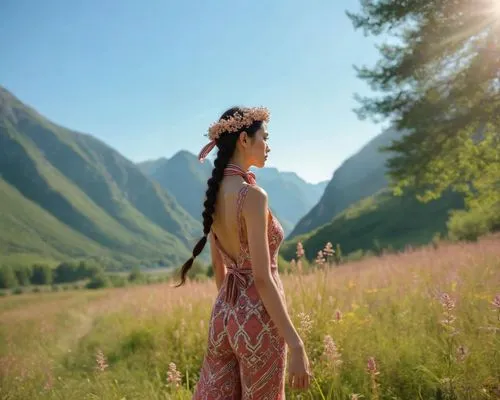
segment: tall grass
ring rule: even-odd
[[[309,392],[297,392],[287,388],[287,398],[318,399],[497,399],[500,395],[500,238],[486,238],[475,244],[447,244],[365,259],[339,266],[320,263],[318,267],[300,271],[295,262],[295,272],[283,276],[290,314],[304,338],[315,376]],[[108,290],[34,294],[0,299],[0,398],[12,399],[189,399],[197,380],[206,344],[209,316],[216,292],[214,282],[191,282],[179,289],[162,284]]]

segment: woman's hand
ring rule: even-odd
[[[306,390],[309,388],[310,382],[310,376],[309,361],[303,345],[301,345],[296,347],[290,348],[289,375],[289,384],[293,389]]]

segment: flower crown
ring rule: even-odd
[[[213,124],[209,127],[207,135],[211,141],[203,147],[198,156],[198,158],[202,163],[206,157],[215,146],[218,138],[224,133],[232,133],[240,131],[242,128],[251,126],[256,121],[260,121],[269,122],[270,114],[267,108],[263,107],[255,107],[251,108],[246,108],[241,111],[239,111],[227,119],[221,119]]]
[[[244,127],[248,127],[256,121],[264,121],[268,122],[270,114],[267,108],[263,107],[256,107],[252,108],[243,109],[243,114],[237,112],[232,116],[227,119],[221,119],[210,126],[208,130],[208,136],[210,140],[215,140],[219,138],[221,134],[237,132]]]

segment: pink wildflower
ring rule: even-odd
[[[301,241],[300,240],[297,244],[297,249],[296,254],[298,259],[302,258],[305,254],[305,252]]]
[[[176,364],[170,361],[169,365],[169,369],[167,373],[167,382],[174,387],[177,388],[181,382],[181,376],[180,372],[176,369]]]
[[[318,250],[317,256],[315,261],[316,265],[321,266],[325,264],[325,260],[323,256],[323,252],[320,250],[319,252]]]
[[[491,303],[492,305],[498,309],[500,309],[500,294],[497,294],[494,298],[492,302]]]
[[[335,343],[330,335],[325,335],[324,340],[324,354],[326,358],[334,367],[338,367],[342,364],[341,355]]]
[[[378,375],[379,373],[377,369],[377,365],[374,357],[369,357],[367,364],[367,368],[368,372],[372,375]]]
[[[455,303],[453,299],[446,293],[442,293],[440,300],[442,305],[445,310],[449,312],[453,310],[455,307]]]
[[[96,353],[96,365],[97,363],[96,369],[102,372],[103,371],[105,371],[108,367],[107,361],[105,356],[103,352],[99,349]]]
[[[327,242],[323,251],[324,256],[328,258],[329,257],[333,256],[335,252],[333,249],[332,243],[331,242]]]

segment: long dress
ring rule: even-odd
[[[237,215],[240,249],[236,261],[223,249],[214,233],[215,244],[222,257],[227,270],[226,277],[217,296],[210,318],[207,349],[202,366],[199,380],[196,386],[193,400],[231,400],[241,399],[278,400],[285,399],[284,389],[286,356],[287,352],[285,342],[270,317],[255,287],[244,219],[242,215],[242,207],[249,189],[247,184],[238,192],[237,205]],[[285,236],[281,225],[269,210],[268,235],[271,274],[284,301],[285,298],[283,288],[278,272],[277,263],[279,247]],[[244,171],[237,166],[230,164],[225,171],[225,175],[242,175],[249,184],[255,184],[253,173]]]

